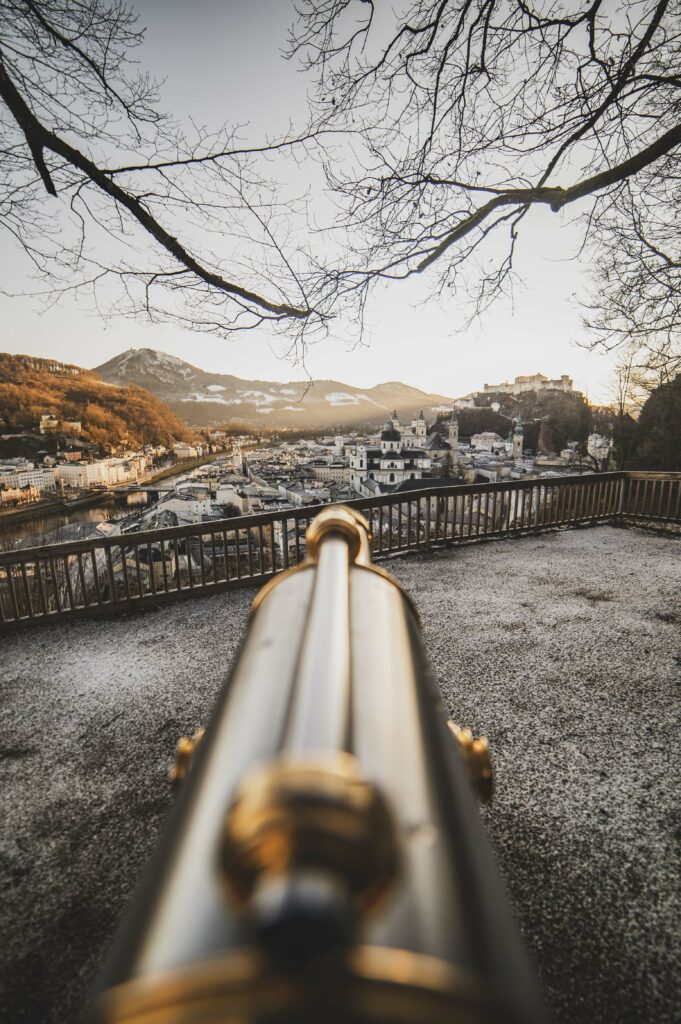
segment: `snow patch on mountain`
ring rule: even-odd
[[[174,376],[178,374],[185,378],[194,376],[195,370],[181,359],[155,350],[145,349],[141,350],[134,350],[127,354],[137,367],[160,376],[159,369],[171,371]]]
[[[333,405],[358,405],[360,400],[360,396],[346,392],[331,392],[325,396],[325,401]]]
[[[182,402],[207,402],[229,406],[234,405],[240,405],[244,403],[241,398],[226,399],[214,394],[207,394],[198,392],[178,399]]]
[[[254,400],[257,405],[269,405],[275,402],[282,401],[282,398],[278,395],[274,395],[270,393],[257,390],[249,390],[240,392],[243,396]]]
[[[179,378],[186,380],[196,377],[196,370],[181,359],[158,351],[145,348],[141,349],[129,349],[110,362],[112,370],[119,376],[134,381],[137,377],[151,376],[166,384],[177,384]]]
[[[212,392],[217,392],[224,391],[227,389],[223,385],[215,384],[207,385],[206,390]]]

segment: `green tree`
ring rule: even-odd
[[[452,478],[455,474],[455,469],[453,457],[451,451],[447,451],[441,462],[439,474],[442,478]]]
[[[545,417],[541,422],[538,443],[538,453],[546,454],[555,451],[552,427],[551,422],[551,417]]]
[[[670,382],[663,384],[653,391],[642,410],[636,426],[634,444],[634,454],[631,461],[632,468],[657,471],[681,471],[681,373]]]
[[[242,516],[244,514],[235,503],[228,502],[220,506],[224,518],[233,518]]]

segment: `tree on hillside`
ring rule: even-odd
[[[633,395],[644,396],[661,384],[671,381],[681,369],[681,253],[678,226],[681,221],[681,194],[678,157],[671,153],[666,159],[625,184],[613,198],[608,209],[594,227],[594,245],[596,273],[593,302],[584,319],[593,339],[592,347],[616,348],[623,351],[619,371],[626,369]]]
[[[220,506],[223,518],[233,518],[242,516],[244,514],[239,507],[233,502],[228,502]]]
[[[552,427],[550,417],[544,417],[541,421],[537,446],[538,453],[545,454],[555,451]]]
[[[312,124],[315,129],[343,127],[354,132],[351,156],[343,162],[334,151],[326,161],[326,175],[343,208],[339,226],[354,242],[350,257],[328,274],[338,296],[362,306],[375,279],[402,279],[429,272],[434,292],[470,293],[476,315],[513,283],[515,250],[533,207],[557,213],[555,231],[566,218],[581,217],[585,247],[601,265],[597,299],[592,300],[590,320],[600,345],[630,343],[656,358],[678,341],[680,317],[678,212],[681,134],[681,23],[678,0],[624,0],[616,5],[593,0],[528,3],[524,0],[411,0],[391,12],[369,0],[298,0],[299,19],[292,32],[290,50],[316,78]]]
[[[465,408],[459,412],[459,432],[461,437],[469,437],[477,433],[488,431],[497,433],[504,438],[508,435],[513,422],[508,418],[488,408]]]
[[[643,408],[636,425],[634,452],[631,461],[632,468],[661,471],[681,471],[681,373],[671,381],[660,385],[650,396]]]
[[[447,451],[441,461],[439,472],[439,476],[443,478],[452,478],[455,474],[455,469],[454,460],[451,451]]]
[[[284,210],[278,209],[273,186],[262,178],[256,166],[261,149],[244,147],[229,126],[212,133],[200,128],[188,134],[159,110],[157,85],[137,69],[133,56],[144,35],[131,8],[121,0],[0,0],[0,123],[4,140],[0,156],[0,224],[20,245],[52,296],[90,287],[97,303],[107,297],[115,309],[168,318],[196,329],[221,332],[268,322],[319,323],[320,317],[309,294],[304,262],[288,251],[286,220],[290,214],[289,196]],[[290,148],[291,141],[280,140],[269,152]]]
[[[634,364],[634,355],[631,351],[627,357],[621,360],[616,369],[615,380],[613,414],[611,426],[607,433],[613,436],[612,458],[617,469],[625,468],[630,464],[635,438],[635,421],[630,413],[636,407],[641,408],[638,369]]]

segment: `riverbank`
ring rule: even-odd
[[[113,500],[117,494],[138,482],[141,487],[153,484],[182,474],[200,466],[213,462],[219,457],[220,453],[178,462],[141,481],[132,481],[126,485],[109,488],[104,488],[85,492],[74,497],[54,497],[0,511],[0,525],[7,522],[23,522],[33,519],[39,519],[46,515],[59,514],[67,514],[78,509],[90,507],[106,503]]]
[[[96,522],[124,518],[127,512],[113,510],[114,503],[125,499],[130,486],[151,487],[157,482],[181,477],[200,466],[215,461],[220,453],[175,463],[163,469],[142,481],[94,491],[88,491],[67,499],[55,496],[48,499],[0,512],[0,548],[14,546],[17,542],[28,543],[44,543],[49,534],[77,521]]]
[[[176,463],[172,466],[168,467],[144,481],[144,485],[152,485],[168,478],[213,462],[225,455],[224,451],[223,452],[207,455]]]
[[[99,490],[82,494],[72,498],[66,498],[56,497],[5,510],[0,511],[0,530],[4,524],[25,522],[34,519],[40,519],[49,515],[67,515],[71,512],[109,502],[113,500],[113,492],[106,490]]]

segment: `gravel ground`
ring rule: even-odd
[[[530,952],[535,961],[554,1017],[558,1022],[671,1022],[677,1020],[681,998],[681,949],[679,705],[681,542],[640,531],[603,526],[393,560],[389,566],[417,602],[433,664],[451,716],[491,739],[498,785],[492,809],[483,811]],[[77,1019],[142,867],[148,858],[171,797],[165,773],[176,738],[206,721],[241,637],[253,592],[243,590],[111,621],[73,623],[25,632],[0,640],[0,693],[3,731],[0,750],[4,826],[0,856],[2,896],[2,1005],[9,1021],[60,1024]]]

